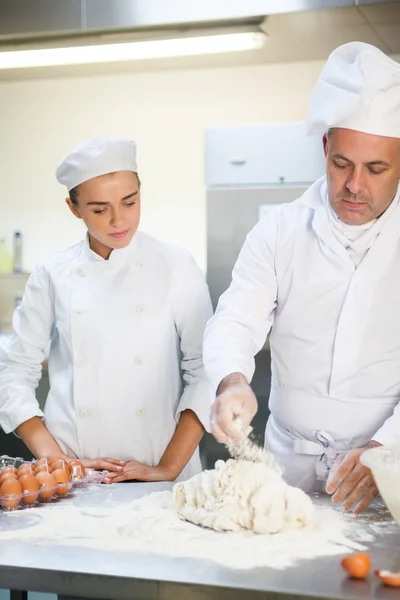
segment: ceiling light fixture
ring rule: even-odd
[[[266,35],[261,32],[241,32],[235,33],[182,38],[116,43],[101,45],[92,45],[75,47],[36,49],[0,52],[0,69],[11,69],[37,67],[44,67],[115,62],[184,56],[190,56],[245,51],[261,48],[266,40]]]

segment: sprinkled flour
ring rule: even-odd
[[[56,504],[0,514],[0,545],[7,539],[29,540],[36,544],[75,546],[132,553],[165,555],[169,556],[211,560],[221,565],[236,569],[248,569],[256,567],[286,568],[301,560],[324,556],[330,556],[365,549],[363,542],[372,541],[373,535],[367,533],[356,519],[348,517],[316,500],[316,515],[313,524],[301,530],[295,530],[273,535],[259,535],[247,532],[233,533],[221,533],[199,527],[179,519],[173,505],[172,491],[156,492],[128,502],[117,501],[111,487],[105,492],[104,488],[86,492]]]

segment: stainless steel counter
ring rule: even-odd
[[[400,590],[381,587],[373,575],[366,581],[350,581],[340,568],[340,556],[300,561],[294,566],[280,571],[268,568],[245,570],[228,569],[210,561],[99,550],[81,547],[78,540],[72,546],[54,545],[45,536],[34,543],[17,539],[9,540],[1,539],[2,516],[0,512],[0,587],[21,590],[38,591],[125,600],[132,599],[185,600],[224,599],[242,600],[286,598],[285,599],[320,597],[350,600],[354,598],[400,598]],[[370,549],[374,563],[382,568],[400,570],[400,529],[390,521],[383,520]],[[170,489],[170,484],[140,484],[130,483],[113,485],[115,507],[128,500],[155,491]],[[101,498],[106,496],[108,486],[98,486],[92,491],[84,492],[86,496],[85,503],[93,492],[93,506],[101,506]],[[68,521],[64,529],[68,537]],[[74,502],[70,499],[63,502]]]

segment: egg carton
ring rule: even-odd
[[[15,466],[17,469],[22,463],[27,462],[24,458],[20,457],[11,457],[7,455],[0,455],[0,471],[3,467],[8,466]]]
[[[72,467],[72,471],[70,479],[70,490],[74,487],[85,487],[89,485],[101,483],[104,478],[109,475],[109,471],[105,470],[96,470],[92,468],[86,468],[84,475],[78,465],[77,467]],[[32,465],[33,468],[38,461],[35,459],[28,461],[21,457],[13,457],[6,455],[2,455],[0,458],[0,473],[4,467],[11,466],[17,469],[24,464]],[[61,488],[66,483],[60,483]]]
[[[56,500],[63,499],[69,494],[73,487],[73,482],[70,481],[66,484],[58,484],[52,487],[41,486],[38,491],[24,491],[23,494],[8,494],[0,496],[0,508],[6,512],[17,510],[26,509],[42,504],[47,504]]]
[[[107,475],[109,475],[109,471],[105,470],[97,470],[90,468],[85,468],[85,476],[82,478],[74,478],[72,473],[72,480],[74,487],[81,488],[96,484],[100,484]]]

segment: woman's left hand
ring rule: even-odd
[[[151,482],[172,481],[176,478],[167,467],[159,465],[153,467],[132,459],[131,461],[127,461],[121,473],[111,473],[104,478],[103,483],[116,483],[130,480],[146,482]]]

